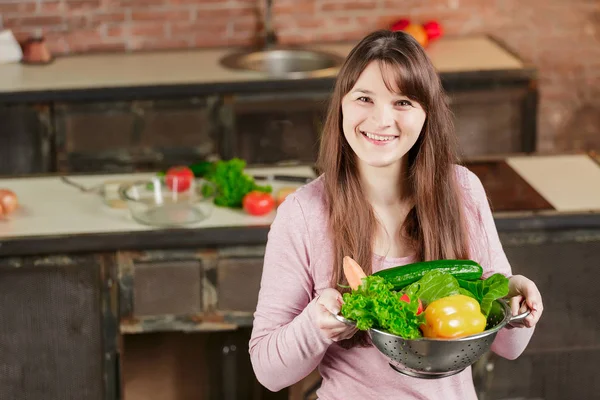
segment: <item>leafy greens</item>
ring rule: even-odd
[[[452,275],[440,270],[432,270],[423,275],[421,279],[413,283],[404,289],[404,292],[411,298],[416,297],[420,299],[425,307],[435,300],[453,295],[458,294],[460,290],[459,284],[456,278]]]
[[[424,314],[416,315],[419,306],[417,297],[411,298],[409,303],[400,300],[401,294],[392,290],[393,286],[382,277],[371,275],[363,279],[362,285],[350,293],[343,293],[343,299],[344,303],[341,308],[341,313],[345,318],[356,321],[358,330],[367,330],[373,327],[395,334],[407,339],[413,339],[423,337],[419,327],[424,321]]]
[[[487,317],[489,314],[492,307],[492,303],[497,299],[507,296],[509,291],[508,278],[499,273],[496,273],[484,280],[470,281],[458,279],[458,283],[463,290],[461,293],[466,292],[472,295],[475,299],[479,301],[482,314]]]

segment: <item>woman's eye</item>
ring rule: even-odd
[[[401,100],[397,102],[397,105],[404,107],[408,106],[412,106],[412,103],[410,101],[406,100]]]
[[[356,99],[359,101],[362,102],[370,102],[370,98],[369,98],[365,96],[362,96]]]

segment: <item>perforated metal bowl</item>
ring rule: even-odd
[[[399,373],[414,377],[428,379],[437,379],[454,375],[473,364],[489,350],[498,332],[509,323],[519,323],[529,315],[529,310],[513,318],[509,304],[504,300],[498,300],[493,303],[487,322],[486,330],[478,334],[456,339],[434,339],[428,338],[408,339],[377,329],[370,329],[368,332],[375,347],[389,359],[390,366]],[[355,325],[354,321],[349,320],[339,315],[334,315],[337,319],[349,325]]]

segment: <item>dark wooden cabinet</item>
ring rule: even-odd
[[[100,255],[57,255],[42,257],[21,257],[0,259],[0,353],[2,357],[0,364],[0,398],[37,400],[63,399],[114,400],[118,394],[117,343],[117,315],[113,312],[117,306],[117,296],[114,290],[115,276],[115,266],[113,256]]]
[[[244,159],[250,164],[305,163],[315,163],[317,154],[319,141],[327,109],[330,92],[311,92],[301,93],[295,92],[283,94],[260,94],[244,96],[235,96],[232,106],[233,122],[233,155]]]
[[[219,98],[214,96],[177,99],[67,103],[57,103],[55,109],[55,122],[57,134],[56,145],[56,163],[58,172],[127,172],[165,169],[172,165],[189,164],[217,156],[221,153],[222,128],[219,124]]]
[[[10,104],[6,105],[0,104],[0,139],[2,144],[0,148],[0,174],[5,176],[43,173],[51,171],[53,167],[52,153],[53,143],[52,108],[50,104]]]
[[[461,156],[468,158],[499,154],[508,154],[535,151],[535,120],[535,111],[530,105],[532,93],[526,88],[520,87],[518,88],[497,88],[493,90],[476,90],[458,91],[449,93],[450,103],[454,118],[456,132],[459,142]]]

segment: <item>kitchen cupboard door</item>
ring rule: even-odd
[[[543,297],[544,311],[526,351],[516,360],[511,361],[496,357],[490,358],[486,373],[480,376],[486,394],[480,400],[527,399],[561,400],[566,399],[599,399],[600,381],[597,377],[597,370],[600,365],[600,309],[596,304],[600,294],[598,279],[600,267],[600,229],[562,229],[558,227],[548,231],[524,230],[500,233],[504,249],[511,264],[513,274],[522,274],[535,282]]]
[[[265,164],[300,163],[314,163],[317,156],[320,136],[328,104],[330,92],[308,92],[296,93],[243,95],[235,96],[228,106],[231,110],[233,125],[228,129],[231,133],[231,143],[232,155],[246,160],[248,164],[256,165]]]
[[[459,144],[459,150],[461,155],[466,158],[472,158],[482,156],[517,153],[534,151],[536,139],[536,96],[535,92],[524,87],[456,91],[449,93],[450,103]]]
[[[13,399],[40,400],[59,399],[118,400],[118,374],[117,327],[115,279],[114,258],[109,255],[56,255],[52,256],[5,258],[0,260],[0,399]]]
[[[60,103],[56,105],[57,149],[57,164],[59,172],[129,172],[162,170],[174,165],[189,164],[218,156],[220,152],[220,145],[221,130],[218,117],[219,101],[218,97],[190,97],[192,98],[151,100],[74,103]]]
[[[51,106],[44,105],[18,104],[16,105],[0,105],[0,153],[0,175],[13,176],[51,172],[53,167],[51,154],[53,150],[52,141],[52,113]]]

